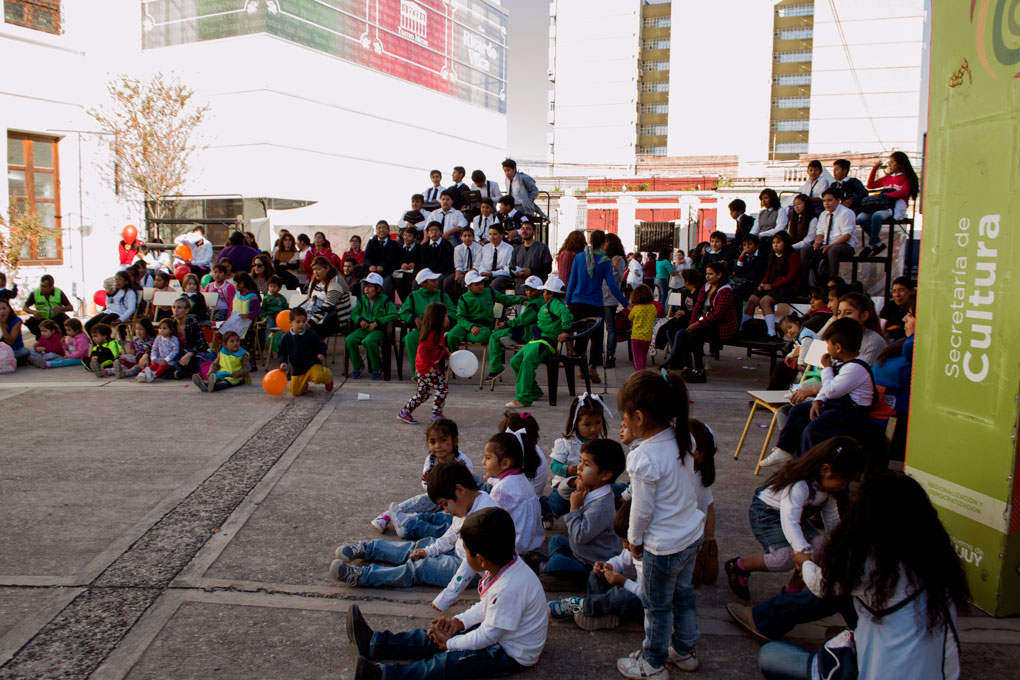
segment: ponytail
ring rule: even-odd
[[[659,426],[675,428],[676,441],[681,459],[691,453],[691,441],[689,421],[689,397],[685,382],[679,372],[663,370],[646,369],[631,374],[619,392],[617,402],[619,410],[623,413],[643,412],[646,418]]]

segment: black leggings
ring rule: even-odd
[[[598,332],[593,333],[588,337],[575,342],[575,353],[579,356],[583,356],[590,340],[591,345],[589,363],[590,367],[598,367],[603,365],[603,353],[605,328],[601,328]],[[576,321],[585,318],[593,317],[604,320],[604,307],[591,305],[583,303],[573,303],[568,306]]]
[[[692,368],[699,370],[704,370],[704,343],[713,342],[718,338],[718,332],[715,327],[707,328],[700,327],[693,330],[685,329],[678,332],[674,337],[671,354],[667,362],[671,369]]]
[[[85,332],[90,336],[92,328],[99,323],[111,324],[120,320],[119,314],[101,312],[85,322],[84,327]]]

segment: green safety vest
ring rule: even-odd
[[[40,287],[33,291],[33,305],[36,311],[42,315],[46,319],[53,318],[54,314],[52,310],[61,305],[61,301],[63,294],[60,289],[55,288],[52,294],[48,297],[42,294]]]

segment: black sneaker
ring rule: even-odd
[[[880,255],[887,247],[885,243],[881,243],[873,248],[871,255],[872,257],[876,257]]]
[[[370,644],[373,633],[372,629],[365,620],[357,605],[352,605],[347,612],[346,622],[347,634],[350,645],[350,650],[356,662],[359,657],[370,657]]]
[[[486,381],[492,381],[497,379],[505,372],[505,368],[495,373],[491,372],[486,376]]]
[[[356,664],[355,680],[382,680],[382,670],[380,666],[362,657],[358,657]]]
[[[737,565],[738,558],[732,558],[725,563],[724,567],[731,590],[741,599],[748,602],[750,598],[749,588],[746,582],[742,585],[738,579],[744,577],[745,581],[749,578],[750,572],[742,569]]]
[[[615,356],[610,356],[606,359],[605,366],[606,369],[614,369],[616,366],[616,360]]]
[[[704,370],[688,369],[684,371],[684,378],[687,383],[705,383],[708,381]]]
[[[870,257],[873,250],[872,246],[865,246],[862,250],[859,256],[861,258],[865,258]]]

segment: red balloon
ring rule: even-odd
[[[98,290],[94,293],[93,300],[96,305],[100,307],[105,307],[106,301],[106,290]]]
[[[123,228],[122,233],[122,237],[125,243],[129,245],[134,243],[137,238],[138,231],[135,225],[129,224]]]
[[[179,281],[183,283],[184,278],[188,275],[191,271],[189,267],[185,265],[178,265],[175,270],[175,278]]]

